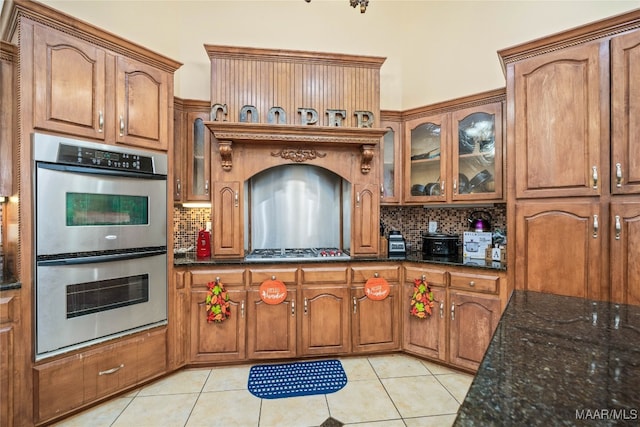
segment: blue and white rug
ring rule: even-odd
[[[267,399],[272,399],[299,396],[333,393],[343,388],[348,381],[340,360],[323,360],[318,361],[299,362],[280,364],[258,365],[251,367],[248,380],[248,390],[257,397]]]

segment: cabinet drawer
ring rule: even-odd
[[[329,284],[329,283],[346,284],[348,280],[347,271],[347,267],[337,267],[333,268],[321,267],[304,267],[301,269],[302,275],[302,284]]]
[[[439,285],[446,286],[446,271],[437,269],[429,268],[409,267],[405,267],[405,281],[413,283],[414,280],[422,278],[423,275],[428,284]]]
[[[212,282],[219,278],[225,286],[244,286],[245,278],[245,269],[232,269],[226,270],[223,269],[219,270],[197,270],[191,272],[191,288],[200,287],[206,287],[209,282]]]
[[[249,269],[249,279],[250,285],[259,285],[266,280],[270,280],[273,279],[281,281],[287,285],[297,285],[297,268],[291,268],[287,269],[277,268],[271,268],[262,269]]]
[[[34,402],[35,418],[40,422],[62,415],[82,405],[84,401],[83,370],[83,355],[77,355],[34,367]]]
[[[376,276],[384,278],[388,281],[393,282],[399,282],[400,278],[400,266],[384,266],[380,266],[352,267],[352,283],[357,284],[366,283],[367,280]]]
[[[497,293],[499,286],[499,276],[469,274],[454,272],[456,273],[450,273],[451,287],[460,289],[471,290],[482,292],[486,292]]]

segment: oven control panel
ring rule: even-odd
[[[153,157],[148,156],[98,149],[65,144],[61,143],[59,146],[57,162],[61,163],[120,170],[150,173],[154,173]]]

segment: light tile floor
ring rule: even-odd
[[[403,354],[340,358],[348,379],[347,385],[336,393],[278,399],[261,399],[254,396],[247,390],[247,380],[251,364],[238,366],[184,369],[126,395],[111,400],[58,423],[56,427],[101,427],[105,426],[122,427],[214,427],[218,426],[233,427],[305,427],[320,426],[329,416],[347,426],[370,427],[415,427],[452,426],[457,410],[471,384],[473,376],[446,368],[439,365]]]

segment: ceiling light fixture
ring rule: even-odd
[[[351,7],[356,8],[358,5],[360,8],[360,12],[365,14],[366,8],[368,6],[369,0],[350,0],[350,3]],[[304,0],[308,3],[312,0]]]

